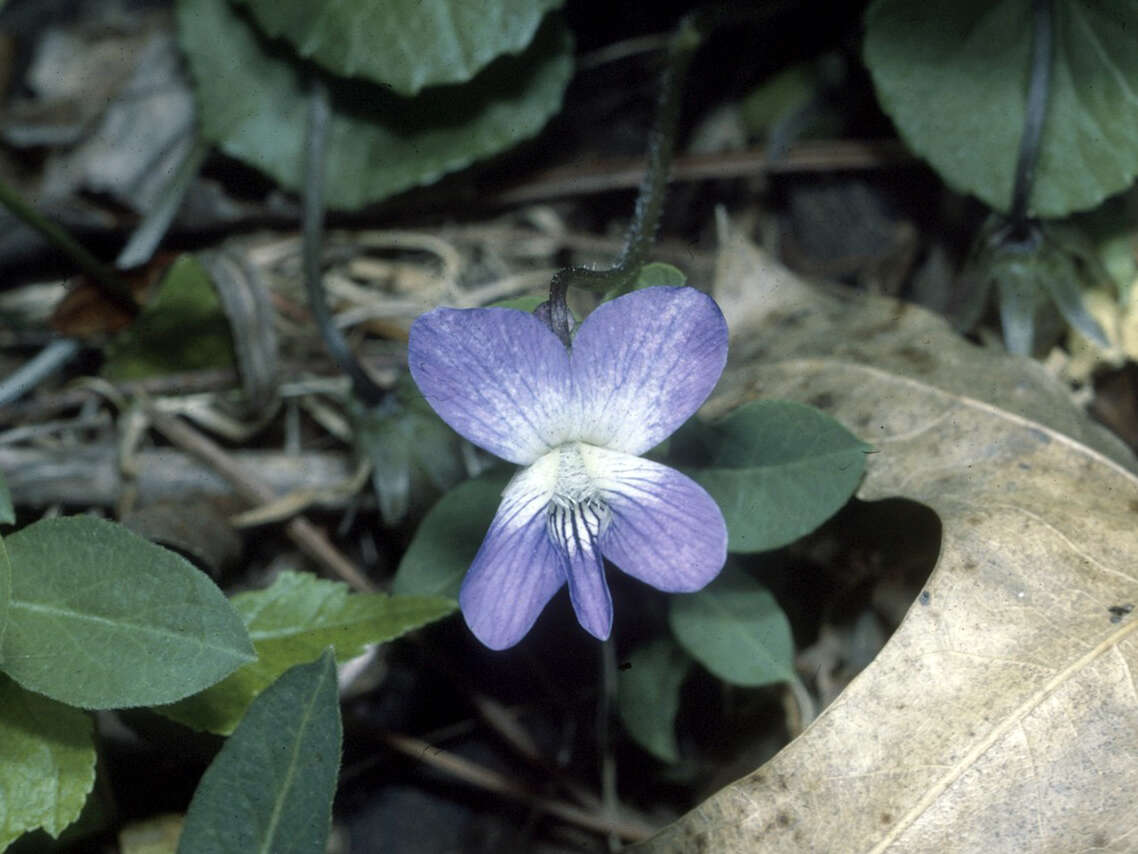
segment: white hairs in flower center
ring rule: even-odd
[[[588,471],[578,443],[567,443],[558,448],[557,480],[548,509],[547,523],[549,534],[557,544],[571,554],[583,550],[591,550],[591,546],[606,528],[611,520],[611,511],[596,487]]]

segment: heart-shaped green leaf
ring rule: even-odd
[[[865,54],[882,106],[889,113],[908,146],[931,163],[949,185],[962,192],[971,193],[1002,213],[1009,209],[1020,140],[1023,133],[1032,47],[1032,0],[877,0],[867,12]],[[1042,136],[1042,146],[1028,207],[1034,216],[1055,217],[1090,208],[1129,185],[1138,173],[1138,104],[1133,81],[1138,80],[1138,3],[1133,0],[1066,0],[1052,4],[1053,38],[1050,97]]]
[[[759,552],[781,547],[814,530],[847,502],[862,477],[868,446],[827,414],[799,403],[772,400],[749,403],[717,422],[706,423],[694,418],[672,437],[669,453],[713,496],[726,516],[730,552]]]
[[[466,82],[497,56],[521,52],[532,40],[545,12],[562,5],[563,0],[481,0],[477,3],[456,3],[451,0],[325,0],[316,4],[308,0],[241,0],[252,12],[260,26],[272,37],[286,37],[300,55],[314,60],[333,73],[348,77],[358,77],[389,86],[400,95],[413,96],[425,87]]]
[[[675,720],[679,707],[681,686],[692,665],[692,661],[672,639],[666,636],[655,639],[636,649],[628,656],[626,669],[621,670],[618,685],[617,710],[621,720],[630,736],[647,751],[662,761],[672,763],[679,761],[679,752],[675,736]]]
[[[671,597],[669,619],[674,634],[681,646],[713,674],[731,684],[752,687],[794,680],[793,641],[788,620],[771,593],[749,575],[729,564],[715,581],[699,592]]]
[[[324,197],[331,208],[357,208],[415,186],[427,184],[534,135],[558,109],[572,70],[572,41],[561,19],[553,17],[541,28],[528,49],[516,56],[500,57],[467,84],[432,88],[410,99],[381,86],[358,80],[328,77],[332,114],[328,131]],[[178,0],[179,33],[195,83],[202,133],[228,154],[266,172],[288,189],[297,190],[302,184],[307,105],[306,75],[319,73],[262,36],[246,17],[238,14],[226,0]]]

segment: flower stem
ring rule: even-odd
[[[669,42],[667,64],[661,80],[656,115],[650,138],[647,169],[641,183],[633,217],[627,232],[624,247],[613,267],[603,270],[569,266],[559,271],[551,281],[549,305],[551,327],[565,345],[569,345],[569,314],[566,298],[570,285],[591,290],[629,290],[644,263],[657,231],[673,156],[684,81],[693,55],[702,42],[709,16],[698,11],[684,17]]]
[[[109,297],[132,315],[137,314],[139,307],[129,287],[116,273],[87,250],[63,228],[46,218],[4,181],[0,180],[0,202],[24,223],[38,232],[50,244],[63,253]]]
[[[331,112],[327,87],[319,77],[313,76],[311,80],[307,126],[303,196],[303,230],[302,247],[304,278],[310,306],[328,351],[352,381],[352,391],[368,407],[376,406],[385,397],[385,392],[366,373],[350,349],[341,331],[335,324],[325,298],[320,266],[323,231],[324,203],[323,204],[325,151]]]
[[[601,785],[603,816],[610,820],[618,815],[617,771],[616,760],[611,744],[610,722],[617,695],[617,668],[614,642],[611,637],[600,644],[600,687],[596,723],[597,745],[600,756]],[[614,834],[610,834],[608,840],[609,851],[619,850],[619,840]]]

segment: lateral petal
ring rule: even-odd
[[[728,337],[726,321],[714,300],[693,288],[651,287],[629,293],[598,307],[585,319],[573,342],[570,358],[575,406],[579,425],[575,439],[631,454],[642,454],[668,436],[699,408],[714,388],[726,362]]]
[[[690,592],[701,589],[718,575],[726,559],[727,531],[723,516],[718,506],[708,493],[694,481],[676,470],[652,461],[602,448],[582,446],[582,456],[594,484],[598,488],[612,515],[612,520],[600,538],[601,552],[621,570],[658,589],[668,592]]]
[[[466,622],[474,635],[489,648],[499,650],[515,645],[530,629],[545,606],[566,580],[561,556],[548,534],[546,510],[553,491],[551,476],[556,477],[556,455],[547,455],[528,468],[519,472],[503,491],[502,501],[486,536],[464,580],[459,596],[459,602]]]
[[[571,416],[568,404],[570,398],[569,355],[554,333],[531,314],[506,308],[456,309],[437,308],[417,318],[411,326],[407,358],[413,378],[429,404],[446,423],[471,442],[510,462],[526,465],[565,440]]]

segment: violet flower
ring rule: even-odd
[[[535,315],[507,308],[436,309],[416,319],[410,331],[409,366],[418,387],[440,417],[467,440],[504,459],[524,466],[505,487],[497,513],[462,585],[459,601],[468,626],[484,645],[497,650],[513,646],[527,633],[550,598],[566,583],[580,625],[599,639],[607,639],[612,627],[612,604],[604,572],[604,557],[626,573],[665,592],[691,592],[702,588],[718,574],[725,562],[727,535],[722,513],[705,489],[675,469],[638,457],[674,432],[707,398],[725,367],[728,328],[714,300],[692,288],[650,287],[602,304],[582,322],[568,350]]]

